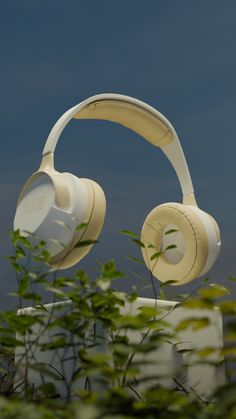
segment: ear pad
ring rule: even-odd
[[[53,268],[62,269],[68,268],[79,262],[90,250],[93,245],[89,245],[80,247],[75,247],[80,241],[91,240],[96,240],[99,235],[103,225],[106,211],[106,202],[104,193],[101,187],[94,181],[87,179],[79,179],[72,175],[66,174],[74,177],[73,181],[77,182],[77,180],[82,181],[88,192],[88,203],[86,213],[83,220],[79,223],[87,223],[86,227],[77,232],[75,229],[73,238],[68,247],[51,259],[51,261]],[[77,193],[77,198],[79,201],[79,197]],[[76,217],[76,210],[75,215]]]
[[[167,203],[159,206],[153,209],[147,217],[144,223],[141,233],[141,240],[145,246],[142,250],[142,255],[147,266],[156,278],[163,282],[171,280],[177,281],[175,285],[182,285],[206,272],[204,270],[207,264],[207,270],[210,268],[218,256],[220,243],[219,238],[219,230],[215,220],[208,214],[196,207],[175,203]],[[163,252],[157,259],[154,255],[158,252]],[[165,251],[166,248],[172,245],[177,247]],[[170,234],[166,234],[169,230]],[[216,229],[218,232],[217,238]]]

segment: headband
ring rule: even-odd
[[[59,138],[62,132],[72,118],[79,119],[93,119],[108,120],[122,125],[132,130],[144,138],[153,145],[162,149],[174,168],[178,177],[181,187],[183,195],[183,202],[186,204],[196,204],[194,196],[194,191],[188,167],[179,139],[175,130],[169,121],[162,114],[152,107],[141,101],[128,96],[116,94],[98,94],[83,101],[70,109],[61,116],[52,129],[48,137],[42,154],[43,158],[53,157],[54,152]]]

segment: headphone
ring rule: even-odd
[[[183,195],[183,203],[165,203],[154,208],[147,216],[141,231],[141,251],[146,265],[153,275],[162,282],[174,280],[176,285],[181,285],[206,274],[213,265],[219,254],[221,244],[219,227],[212,216],[198,208],[190,175],[184,154],[176,132],[172,125],[162,114],[152,107],[141,101],[128,96],[116,94],[98,94],[87,99],[73,107],[63,114],[53,127],[47,139],[42,155],[42,160],[39,168],[26,182],[19,196],[14,222],[14,230],[19,229],[24,236],[35,237],[46,242],[46,247],[51,256],[51,266],[56,269],[63,269],[71,267],[81,260],[89,251],[97,238],[103,226],[106,208],[105,196],[103,190],[95,181],[77,177],[69,173],[60,173],[54,169],[54,151],[58,140],[63,130],[72,118],[79,119],[98,119],[116,122],[134,131],[156,147],[160,147],[174,167],[179,180]],[[82,241],[89,245],[85,246],[79,246]]]

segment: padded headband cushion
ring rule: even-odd
[[[176,285],[184,284],[199,276],[206,262],[208,251],[208,239],[206,231],[199,217],[189,208],[182,204],[168,203],[159,206],[153,209],[146,219],[141,234],[141,241],[145,244],[145,248],[142,248],[142,253],[146,264],[156,278],[163,282],[170,280],[175,280],[179,282]],[[170,223],[176,225],[179,231],[183,234],[184,242],[184,254],[181,260],[175,264],[170,263],[163,254],[157,259],[151,260],[151,256],[155,253],[161,251],[161,246],[164,229]],[[148,247],[151,243],[155,248]]]
[[[74,119],[96,119],[107,120],[118,123],[132,130],[141,136],[145,138],[155,146],[162,147],[173,141],[173,133],[168,125],[158,118],[154,113],[134,104],[117,100],[100,100],[84,107],[81,111],[74,115]]]
[[[149,105],[135,98],[118,94],[107,93],[93,96],[76,105],[64,113],[58,120],[50,132],[43,150],[43,159],[54,153],[56,146],[62,132],[72,118],[79,119],[98,119],[111,121],[122,125],[132,130],[155,146],[161,148],[173,166],[179,179],[185,202],[196,204],[192,197],[194,193],[191,178],[183,151],[176,132],[170,121],[157,110]]]

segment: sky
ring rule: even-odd
[[[216,263],[209,273],[210,281],[225,284],[236,297],[236,284],[229,281],[227,276],[236,276],[235,252],[236,242],[236,211],[235,174],[236,60],[235,40],[236,36],[236,2],[232,0],[171,0],[102,0],[98,1],[62,0],[12,0],[1,3],[0,24],[0,108],[1,130],[0,179],[0,233],[1,275],[0,287],[2,308],[11,303],[8,293],[17,287],[15,275],[4,256],[13,253],[8,233],[12,228],[17,199],[24,182],[39,166],[43,147],[52,126],[66,110],[90,96],[99,93],[119,93],[135,97],[155,107],[169,119],[177,131],[188,163],[199,207],[214,216],[220,226],[222,239],[222,251]],[[67,171],[81,177],[96,180],[104,189],[107,201],[107,213],[104,227],[98,243],[78,267],[85,269],[92,275],[96,275],[97,261],[105,262],[114,257],[119,269],[125,271],[126,277],[116,283],[118,289],[129,291],[136,284],[140,290],[140,295],[151,296],[149,271],[128,260],[127,256],[140,257],[140,249],[118,232],[125,228],[139,233],[146,215],[156,206],[166,202],[181,202],[181,190],[175,173],[163,153],[132,132],[116,124],[103,121],[83,121],[73,120],[62,134],[56,150],[55,166],[60,172]],[[199,279],[190,284],[170,289],[171,298],[194,289],[199,285]]]

